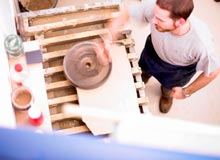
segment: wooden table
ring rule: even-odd
[[[40,130],[44,132],[48,132],[52,131],[52,128],[50,116],[48,104],[44,78],[43,69],[42,63],[36,63],[32,64],[27,64],[27,67],[29,71],[29,79],[28,83],[31,90],[33,94],[34,100],[34,105],[35,105],[42,111],[44,118],[44,119],[43,123],[39,126],[38,127],[31,125],[28,119],[28,115],[27,111],[22,111],[14,109],[15,113],[16,121],[18,127],[30,128],[36,130]],[[39,46],[38,41],[29,41],[23,43],[24,45],[24,50],[25,52],[39,50]],[[20,62],[26,64],[26,59],[25,55],[20,56],[22,57],[16,58],[9,58],[9,62],[10,68],[16,63]],[[12,90],[16,87],[12,80]]]

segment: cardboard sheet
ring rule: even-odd
[[[87,107],[91,108],[109,110],[109,114],[112,111],[120,113],[139,113],[139,109],[137,100],[137,96],[133,78],[130,65],[128,60],[126,51],[124,46],[120,46],[115,44],[111,46],[110,55],[112,59],[112,70],[107,80],[104,84],[97,88],[88,90],[77,88],[77,92],[80,106],[86,109]],[[114,124],[112,121],[101,119],[97,117],[82,117],[83,120],[94,135],[99,135],[112,133],[114,130]]]

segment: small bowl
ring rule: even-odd
[[[31,91],[28,87],[21,86],[19,87],[14,90],[13,89],[12,96],[12,101],[13,107],[19,110],[28,110],[30,107],[33,100],[33,95]]]

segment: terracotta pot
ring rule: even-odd
[[[13,107],[19,110],[25,110],[29,109],[33,100],[33,96],[31,91],[28,87],[22,86],[20,87],[19,87],[14,90],[13,89],[12,96],[12,101]]]

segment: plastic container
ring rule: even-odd
[[[20,63],[16,63],[16,64],[12,66],[11,73],[11,78],[14,83],[19,86],[28,86],[29,73],[27,68],[24,64]]]
[[[7,36],[4,41],[4,44],[6,52],[7,52],[8,56],[14,58],[19,57],[24,54],[24,49],[22,39],[20,38],[21,37],[15,34],[10,34],[12,35]]]
[[[44,117],[43,119],[43,114],[39,108],[38,108],[34,105],[30,107],[28,111],[29,122],[33,125],[35,126],[39,126],[43,123]]]

